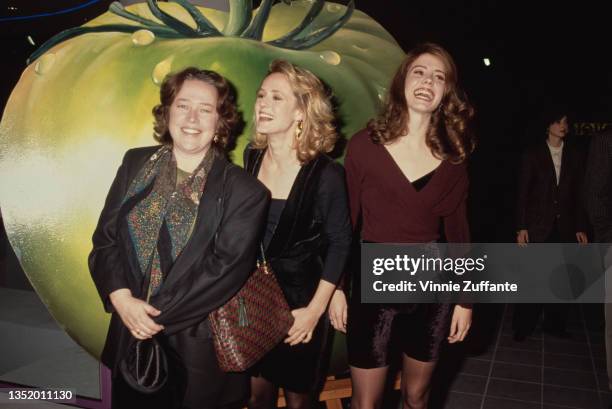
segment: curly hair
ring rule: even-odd
[[[237,110],[235,94],[233,88],[225,78],[216,72],[208,70],[202,70],[195,67],[189,67],[180,71],[166,75],[160,90],[160,103],[153,108],[154,122],[154,139],[160,143],[172,145],[172,138],[169,132],[168,126],[170,107],[186,80],[197,80],[213,86],[217,91],[218,95],[216,108],[219,116],[214,144],[220,148],[225,149],[231,136],[240,120],[240,116]]]
[[[298,160],[303,164],[308,162],[322,153],[327,153],[333,150],[338,137],[333,123],[335,119],[330,98],[330,94],[322,81],[309,71],[284,60],[273,60],[266,76],[276,73],[281,73],[286,77],[297,100],[297,107],[303,112],[303,116],[301,137],[295,139],[295,144]],[[267,148],[267,136],[256,132],[253,138],[253,147],[257,149]]]
[[[409,114],[405,94],[405,85],[406,77],[412,65],[418,57],[424,54],[431,54],[441,59],[446,69],[446,84],[444,94],[439,106],[431,115],[431,122],[426,134],[426,143],[435,157],[439,159],[447,159],[453,163],[462,163],[475,148],[475,141],[469,126],[474,114],[474,110],[463,91],[458,86],[457,68],[451,55],[442,47],[433,43],[424,43],[409,51],[393,77],[381,114],[376,118],[371,120],[367,126],[373,142],[379,144],[386,144],[390,143],[406,133],[409,120]]]

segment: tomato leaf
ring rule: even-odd
[[[150,27],[165,27],[163,25],[130,12],[126,10],[122,4],[118,1],[114,1],[109,7],[109,11],[114,14],[119,16],[139,23],[145,26]]]
[[[224,35],[229,36],[239,36],[246,29],[252,18],[252,11],[253,7],[252,0],[229,0],[229,17],[223,32]]]
[[[269,16],[269,15],[273,2],[272,0],[263,0],[258,10],[257,14],[254,18],[251,23],[248,27],[241,35],[241,37],[246,38],[257,40],[261,40],[263,33],[264,28]]]
[[[270,44],[279,47],[297,50],[309,48],[319,43],[325,39],[331,36],[347,22],[351,16],[354,10],[354,0],[352,0],[348,3],[346,12],[333,24],[324,28],[308,33],[308,29],[310,25],[297,35],[299,37],[285,38],[286,37],[268,42]]]
[[[208,19],[194,6],[186,0],[170,0],[175,2],[184,8],[190,15],[196,23],[198,33],[207,36],[220,36],[222,35]]]
[[[146,0],[147,4],[151,12],[154,16],[160,20],[165,24],[179,33],[188,38],[194,38],[199,36],[198,32],[189,26],[173,16],[163,11],[158,5],[156,0]]]

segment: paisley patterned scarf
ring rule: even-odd
[[[169,270],[189,239],[197,216],[199,204],[210,169],[217,154],[215,149],[211,147],[199,165],[189,177],[177,184],[177,165],[170,146],[162,146],[145,164],[132,182],[124,198],[123,203],[130,201],[136,202],[126,216],[130,238],[137,257],[141,273],[149,280],[147,299],[158,292]]]

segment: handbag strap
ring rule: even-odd
[[[263,242],[260,242],[260,255],[261,259],[260,261],[264,263],[267,263],[267,260],[265,254],[264,248],[263,246]]]
[[[266,258],[264,249],[263,244],[264,243],[260,242],[260,259],[257,259],[257,268],[262,270],[265,274],[269,274],[271,270],[270,269]]]

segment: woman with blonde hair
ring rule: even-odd
[[[323,83],[309,71],[282,60],[273,62],[258,91],[254,115],[256,136],[245,151],[244,162],[246,171],[255,176],[270,190],[272,198],[263,242],[266,256],[283,290],[295,319],[286,339],[260,361],[254,370],[251,381],[252,391],[249,408],[276,408],[277,387],[284,388],[288,408],[305,409],[310,407],[311,397],[320,381],[322,356],[329,328],[324,313],[335,290],[349,252],[351,231],[343,168],[326,155],[334,147],[337,137],[333,124],[332,106]]]

